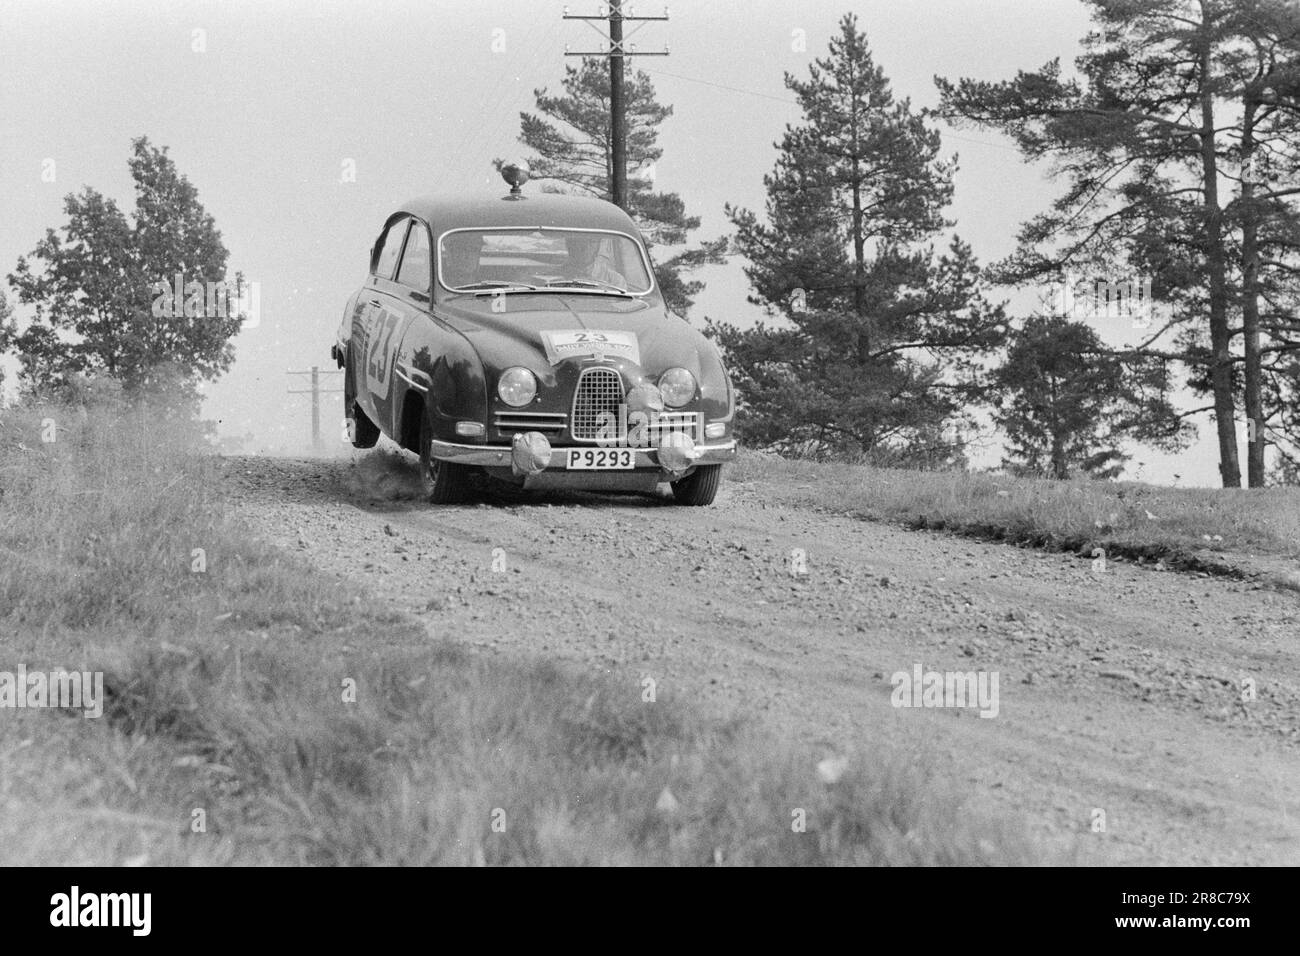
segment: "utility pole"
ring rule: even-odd
[[[611,53],[609,58],[611,129],[611,191],[614,204],[627,211],[626,152],[626,112],[624,102],[624,60],[622,56]],[[620,3],[616,0],[611,6],[609,21],[610,50],[621,50],[623,43],[623,22]]]
[[[312,432],[312,451],[319,452],[322,448],[320,425],[320,394],[328,394],[341,393],[344,389],[321,389],[320,384],[320,376],[342,374],[342,370],[327,370],[323,372],[316,366],[312,366],[309,371],[286,371],[290,375],[310,375],[310,389],[289,389],[287,394],[311,394]]]
[[[632,56],[667,56],[669,52],[666,44],[663,51],[638,52],[634,44],[625,44],[624,22],[638,22],[627,39],[639,31],[644,21],[665,21],[669,19],[667,8],[660,16],[637,16],[627,0],[609,0],[608,6],[602,5],[597,15],[570,15],[566,6],[563,11],[563,19],[584,20],[601,32],[591,21],[608,20],[609,48],[603,51],[571,51],[566,44],[565,56],[606,57],[609,61],[610,87],[610,131],[611,199],[619,207],[628,212],[626,146],[626,109],[624,99],[624,58]]]

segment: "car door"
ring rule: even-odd
[[[365,392],[373,421],[386,424],[390,437],[398,434],[397,421],[399,417],[398,398],[404,391],[396,387],[398,377],[394,373],[402,359],[401,346],[407,329],[429,306],[431,286],[431,248],[429,231],[424,222],[408,216],[405,237],[394,269],[377,270],[370,292],[368,312],[365,319],[366,335],[362,374],[357,391]]]
[[[405,215],[397,215],[389,219],[372,250],[369,275],[365,284],[355,298],[352,315],[351,346],[348,361],[351,372],[349,376],[357,404],[371,421],[383,427],[386,421],[377,416],[370,376],[371,356],[375,348],[382,343],[384,320],[382,312],[385,298],[381,282],[390,281],[396,270],[411,218]]]

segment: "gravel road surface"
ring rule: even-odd
[[[233,512],[259,535],[299,554],[322,573],[360,581],[371,598],[424,620],[430,635],[472,645],[485,654],[538,656],[612,674],[636,694],[648,675],[663,695],[693,699],[713,713],[748,715],[804,742],[816,759],[865,743],[914,748],[918,759],[945,762],[951,781],[974,805],[1018,818],[1044,845],[1082,864],[1295,864],[1300,854],[1300,595],[1233,581],[1109,562],[1099,574],[1088,560],[902,528],[770,502],[762,482],[725,483],[714,508],[688,509],[650,498],[576,494],[433,508],[418,500],[415,458],[382,449],[350,459],[227,458],[223,465]],[[923,670],[998,672],[997,717],[981,718],[975,708],[904,708],[891,706],[893,673]],[[1256,699],[1242,702],[1246,679],[1254,680]]]

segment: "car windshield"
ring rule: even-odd
[[[457,229],[444,234],[439,241],[438,270],[440,284],[452,291],[479,292],[518,289],[576,289],[584,292],[644,294],[652,287],[647,263],[639,244],[627,235],[603,231],[556,228],[528,229]]]

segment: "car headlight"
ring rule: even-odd
[[[684,368],[675,367],[667,370],[661,375],[658,384],[661,393],[665,404],[671,407],[679,407],[689,403],[696,395],[696,381],[691,372]]]
[[[501,400],[512,407],[521,407],[531,402],[537,394],[537,384],[536,379],[532,372],[522,367],[511,367],[503,372],[499,379],[497,391]]]

